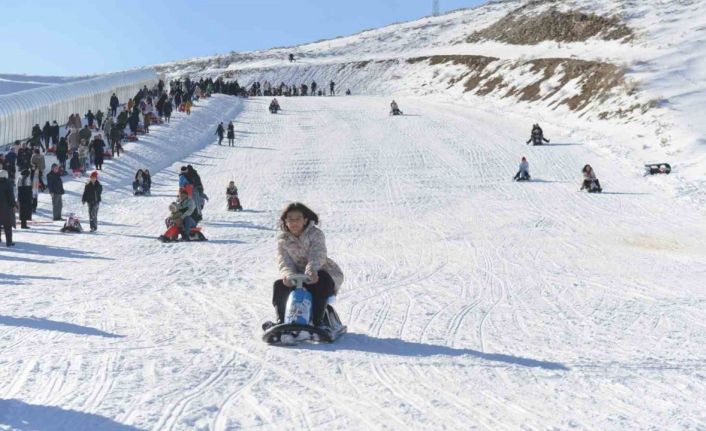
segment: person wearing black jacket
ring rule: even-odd
[[[229,146],[234,146],[234,140],[235,136],[234,131],[234,126],[232,122],[231,120],[227,128],[227,134],[228,142]]]
[[[50,141],[52,132],[52,128],[49,122],[50,121],[46,121],[45,124],[42,129],[42,139],[44,142],[46,148],[48,148],[50,144]]]
[[[117,107],[119,106],[119,101],[115,93],[113,93],[110,99],[109,105],[110,107],[110,115],[114,117],[116,116]]]
[[[100,134],[93,139],[92,143],[94,154],[94,162],[97,170],[102,170],[102,166],[104,161],[104,150],[106,145],[102,138]]]
[[[61,178],[61,173],[58,164],[52,164],[51,169],[47,176],[48,189],[52,200],[53,220],[58,221],[62,220],[61,216],[63,204],[62,197],[64,193],[63,182]]]
[[[530,139],[525,143],[529,144],[531,141],[533,145],[541,145],[545,142],[548,143],[551,141],[543,136],[543,131],[538,124],[534,124],[531,133]]]
[[[17,153],[16,166],[19,171],[30,168],[32,154],[32,150],[27,147],[27,143],[23,142],[20,148]]]
[[[12,216],[14,212],[15,204],[12,186],[8,178],[8,172],[4,170],[0,170],[0,227],[2,227],[5,233],[6,245],[8,247],[15,245],[12,239],[12,231],[13,223]]]
[[[102,186],[98,180],[98,175],[97,171],[93,171],[90,176],[90,181],[86,183],[82,197],[82,203],[88,204],[90,227],[90,231],[94,232],[97,230],[98,214],[99,205],[101,201]]]
[[[66,172],[66,163],[68,155],[68,143],[65,137],[61,137],[56,147],[56,156],[58,160],[62,170],[62,174]]]
[[[32,210],[33,202],[32,183],[33,179],[30,175],[31,173],[29,169],[23,169],[20,173],[17,185],[18,193],[19,212],[22,229],[30,229],[26,222],[32,219]]]
[[[221,122],[218,126],[215,134],[218,135],[219,139],[218,140],[218,145],[222,145],[222,142],[224,138],[225,130],[223,124],[223,122]]]
[[[173,110],[173,106],[171,100],[167,99],[164,104],[163,109],[164,116],[165,118],[165,122],[168,123],[170,122],[170,118]]]
[[[60,127],[55,119],[50,127],[51,146],[55,146],[58,144],[60,136]]]

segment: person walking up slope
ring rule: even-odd
[[[98,180],[98,171],[93,171],[90,175],[90,180],[86,183],[82,197],[82,204],[88,204],[90,227],[91,232],[95,232],[97,229],[98,215],[99,205],[101,201],[102,186]]]
[[[218,134],[218,145],[222,145],[222,142],[224,138],[225,130],[223,124],[223,122],[220,122],[215,133],[217,136]]]
[[[12,239],[13,217],[14,209],[16,206],[12,189],[12,185],[9,180],[9,176],[7,170],[0,170],[0,228],[4,229],[6,244],[7,248],[15,245]],[[0,233],[0,241],[2,239]]]
[[[49,192],[52,200],[53,221],[62,221],[61,216],[63,204],[62,197],[64,193],[63,182],[61,178],[60,167],[56,164],[52,164],[51,170],[47,175],[47,180]]]

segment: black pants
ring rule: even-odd
[[[12,243],[12,228],[13,226],[11,222],[11,217],[8,211],[8,214],[0,214],[0,226],[2,226],[5,232],[6,244],[9,245]],[[0,236],[0,242],[1,240],[1,234]]]
[[[328,297],[334,295],[334,282],[330,275],[325,270],[318,270],[319,281],[314,284],[304,284],[304,287],[312,294],[313,304],[313,323],[315,326],[320,325],[323,319],[326,308]],[[289,294],[295,289],[285,285],[282,279],[275,281],[273,288],[273,304],[276,310],[279,323],[284,321],[286,305]]]

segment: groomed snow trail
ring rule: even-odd
[[[265,98],[241,101],[220,96],[196,107],[191,119],[179,115],[171,126],[156,128],[146,142],[129,147],[124,164],[105,163],[106,190],[97,234],[62,235],[57,224],[35,225],[30,232],[17,232],[15,249],[0,248],[0,266],[3,303],[0,313],[0,429],[104,430],[367,429],[588,429],[705,428],[706,417],[697,400],[706,398],[706,293],[706,229],[703,211],[651,190],[644,178],[614,168],[625,163],[591,153],[585,146],[548,129],[554,146],[526,147],[529,121],[504,113],[441,103],[427,98],[397,100],[407,116],[388,117],[388,100],[374,97],[282,98],[283,113],[269,115]],[[274,239],[280,209],[291,200],[303,201],[319,214],[331,257],[343,267],[346,279],[336,307],[351,331],[335,344],[277,348],[260,342],[260,322],[272,318],[271,285],[277,276]],[[163,244],[156,241],[176,191],[178,167],[188,162],[200,172],[209,198],[203,224],[208,243]],[[166,168],[153,174],[153,197],[132,197],[127,180],[139,163]],[[577,192],[583,164],[592,163],[607,193],[592,195]],[[235,120],[237,148],[214,145],[217,122]],[[226,212],[224,190],[229,179],[237,182],[245,212]],[[534,182],[518,184],[510,181],[523,154],[528,157]],[[84,214],[77,201],[81,183],[70,182],[66,206]],[[184,157],[144,151],[168,146],[196,152]],[[49,214],[48,196],[42,196],[40,214]]]

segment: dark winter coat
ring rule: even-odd
[[[12,213],[14,210],[15,205],[13,192],[11,183],[8,179],[4,178],[0,178],[0,220],[3,224],[7,223],[8,225],[11,221],[12,217]]]
[[[48,189],[51,194],[55,194],[62,195],[64,194],[63,182],[59,173],[55,173],[54,171],[50,171],[47,175],[47,181]]]
[[[119,105],[119,101],[117,97],[118,96],[113,95],[110,99],[110,107],[114,109],[116,109]]]
[[[91,139],[92,134],[91,130],[87,127],[85,127],[79,131],[78,135],[80,139],[85,140],[86,143],[90,142],[90,137]]]
[[[92,144],[94,151],[94,156],[96,164],[102,164],[104,159],[104,154],[105,142],[101,139],[94,139],[92,143]]]
[[[7,170],[10,177],[14,177],[14,175],[16,168],[17,154],[13,151],[9,151],[5,156],[5,162],[6,170]]]
[[[78,152],[74,152],[70,160],[69,165],[70,169],[75,170],[80,169],[81,166],[79,157]]]
[[[98,180],[94,184],[90,180],[85,186],[84,191],[82,197],[82,203],[88,203],[92,204],[101,202],[102,186]]]
[[[542,145],[543,141],[549,143],[547,142],[551,142],[548,139],[544,138],[542,129],[539,127],[534,127],[532,130],[530,139],[527,142],[528,145],[531,141],[534,145]]]
[[[57,145],[56,152],[56,156],[59,161],[63,161],[66,160],[68,151],[68,143],[65,138],[62,137]]]
[[[25,147],[18,150],[16,164],[18,169],[21,170],[29,168],[31,163],[32,151],[30,148]]]
[[[31,219],[32,211],[32,204],[33,200],[32,189],[32,181],[29,175],[25,176],[22,176],[18,182],[18,201],[20,208],[20,220],[27,220]]]
[[[224,135],[225,131],[225,130],[222,124],[219,124],[218,128],[217,126],[216,134],[222,139]]]
[[[50,135],[53,141],[55,142],[59,140],[60,132],[60,127],[56,122],[55,124],[51,126],[51,128]]]

